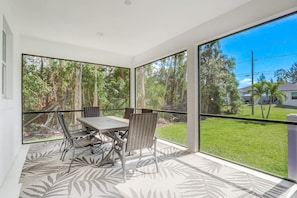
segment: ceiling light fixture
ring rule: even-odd
[[[131,5],[133,3],[129,0],[125,0],[124,3],[124,4],[129,5]]]

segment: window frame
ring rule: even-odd
[[[13,99],[14,91],[14,74],[13,76],[14,69],[13,65],[14,61],[13,59],[14,51],[14,37],[13,32],[10,27],[9,24],[6,19],[4,15],[2,19],[3,21],[1,37],[2,42],[1,49],[3,50],[1,54],[2,55],[1,62],[1,73],[2,71],[1,78],[2,76],[1,83],[1,91],[2,99],[5,100],[11,100]]]
[[[297,92],[291,92],[291,99],[293,100],[297,100]]]
[[[231,163],[238,164],[241,166],[247,167],[264,173],[283,178],[283,176],[280,176],[270,172],[246,165],[242,163],[237,162],[211,153],[205,152],[201,150],[201,129],[201,125],[202,121],[208,118],[215,118],[235,120],[239,120],[245,122],[257,122],[265,124],[265,123],[280,124],[285,124],[289,126],[293,126],[295,127],[297,126],[296,121],[288,120],[280,120],[268,119],[256,118],[238,117],[230,115],[217,114],[213,114],[201,111],[201,100],[202,91],[200,80],[201,82],[201,56],[200,51],[201,53],[200,47],[211,42],[223,39],[227,37],[235,35],[251,29],[254,29],[263,25],[280,20],[293,15],[297,14],[297,12],[291,12],[293,13],[286,14],[284,15],[250,27],[228,34],[219,37],[197,45],[197,56],[198,78],[198,87],[197,85],[198,91],[198,121],[197,119],[198,125],[198,152],[231,162]],[[288,93],[288,99],[295,100],[297,99],[297,94],[295,99],[292,98],[292,92],[290,92]],[[288,178],[284,178],[287,180],[294,181],[293,179],[289,178],[289,175]],[[291,97],[289,97],[290,93],[291,93]],[[288,163],[288,169],[289,167],[289,161]]]
[[[1,94],[2,92],[2,98],[7,98],[7,93],[6,89],[7,85],[6,79],[7,75],[7,35],[5,31],[6,30],[2,30],[2,67],[1,65],[2,69],[2,86],[1,90],[2,88]]]

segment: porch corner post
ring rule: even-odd
[[[198,152],[199,150],[199,138],[198,127],[199,129],[198,120],[198,57],[197,46],[191,46],[193,45],[187,47],[187,67],[188,81],[187,102],[187,132],[188,136],[187,139],[188,147],[188,151],[193,152]]]
[[[288,125],[288,178],[293,180],[296,181],[297,181],[297,125]],[[287,120],[290,121],[296,121],[297,123],[297,114],[288,114],[287,116]]]

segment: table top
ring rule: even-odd
[[[99,117],[89,117],[77,118],[77,120],[81,122],[84,125],[92,128],[102,133],[106,132],[122,130],[127,130],[129,126],[129,120],[127,119],[117,117],[113,116],[103,116]]]

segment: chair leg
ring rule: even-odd
[[[89,146],[91,147],[91,154],[94,154],[94,145]]]
[[[125,157],[126,149],[126,142],[124,142],[123,145],[122,150],[122,154],[121,158],[123,159],[121,159],[122,163],[123,173],[123,179],[125,183],[126,181],[126,163],[125,165],[126,161],[126,155]]]
[[[60,153],[62,150],[63,145],[65,142],[65,138],[63,138],[59,151]],[[65,148],[64,147],[64,149],[65,149]]]
[[[68,170],[67,174],[68,172],[69,174],[74,158],[75,160],[75,149],[73,148],[72,156],[71,160]]]
[[[68,148],[64,148],[66,149],[63,149],[60,159],[60,160],[64,161],[65,156],[68,151]]]
[[[140,155],[139,160],[141,160],[142,156],[142,149],[140,149]]]
[[[61,160],[63,161],[63,157],[65,150],[65,148],[62,152],[60,159]]]
[[[111,155],[112,167],[114,165],[115,159],[115,155],[116,151],[115,153],[116,148],[116,144],[115,139],[112,144],[112,148],[110,149],[112,149],[111,153],[112,151]]]
[[[102,149],[102,158],[100,159],[104,159],[104,151]]]
[[[60,159],[63,161],[64,161],[64,159],[67,153],[72,147],[67,147],[66,149],[66,145],[65,143],[65,147],[63,151]]]
[[[59,152],[63,151],[62,152],[60,159],[61,161],[63,157],[63,156],[66,151],[66,149],[67,143],[65,138],[64,138],[61,144],[59,151]],[[64,147],[62,150],[63,145],[64,143]]]

